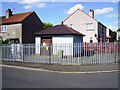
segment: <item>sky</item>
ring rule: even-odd
[[[14,0],[4,0],[0,5],[2,7],[0,11],[0,15],[5,16],[6,11],[8,8],[12,9],[13,13],[13,14],[27,12],[31,11],[35,11],[36,13],[42,21],[43,22],[48,22],[53,24],[54,25],[60,24],[63,20],[64,20],[72,13],[78,8],[82,10],[86,13],[88,14],[90,9],[93,9],[95,13],[95,19],[96,19],[114,31],[118,29],[118,25],[120,22],[120,20],[118,20],[118,15],[119,17],[118,10],[118,4],[120,4],[116,1],[106,2],[74,2],[76,1],[70,2],[55,2],[55,0],[54,0],[47,2],[41,2],[38,0],[22,0],[18,1]]]

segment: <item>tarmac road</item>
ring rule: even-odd
[[[118,88],[118,72],[107,73],[103,73],[83,74],[74,74],[58,73],[48,72],[40,71],[36,71],[20,69],[9,67],[3,67],[2,70],[3,75],[2,80],[3,80],[2,87],[5,88]]]

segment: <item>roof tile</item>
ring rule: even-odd
[[[7,19],[5,19],[5,16],[2,16],[2,22],[0,22],[0,24],[4,24],[2,25],[7,24],[14,23],[21,22],[27,17],[34,12],[26,12],[24,13],[14,14]]]
[[[85,36],[83,34],[65,25],[56,25],[56,26],[46,29],[43,30],[39,32],[35,33],[35,35],[80,35]]]

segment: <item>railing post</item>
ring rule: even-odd
[[[30,54],[30,49],[31,45],[29,43],[28,45],[28,53],[30,56],[31,52]]]
[[[114,45],[114,63],[116,63],[116,43],[112,44]]]
[[[81,45],[81,42],[80,44],[80,60],[81,64],[79,65],[82,65],[82,57],[83,51],[82,53],[83,49]]]
[[[0,42],[0,59],[2,62],[2,44]]]
[[[13,63],[16,59],[16,44],[13,44]]]
[[[50,53],[51,49],[51,44],[48,45],[49,51],[49,62],[51,65],[51,51]]]
[[[21,50],[22,58],[22,62],[24,62],[24,45],[23,44],[19,45],[21,46]]]
[[[79,43],[77,43],[77,53],[76,58],[77,56],[76,61],[77,59],[76,64],[79,65]]]

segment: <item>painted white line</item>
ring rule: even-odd
[[[116,72],[120,71],[120,70],[116,70],[102,71],[92,71],[78,72],[69,72],[59,71],[55,71],[43,69],[38,68],[24,67],[18,66],[4,65],[0,65],[0,66],[5,67],[9,67],[14,68],[27,70],[36,71],[40,71],[51,72],[60,73],[64,73],[68,74],[66,73],[71,74],[69,73],[73,74],[71,73],[80,74],[94,73],[105,73]]]

